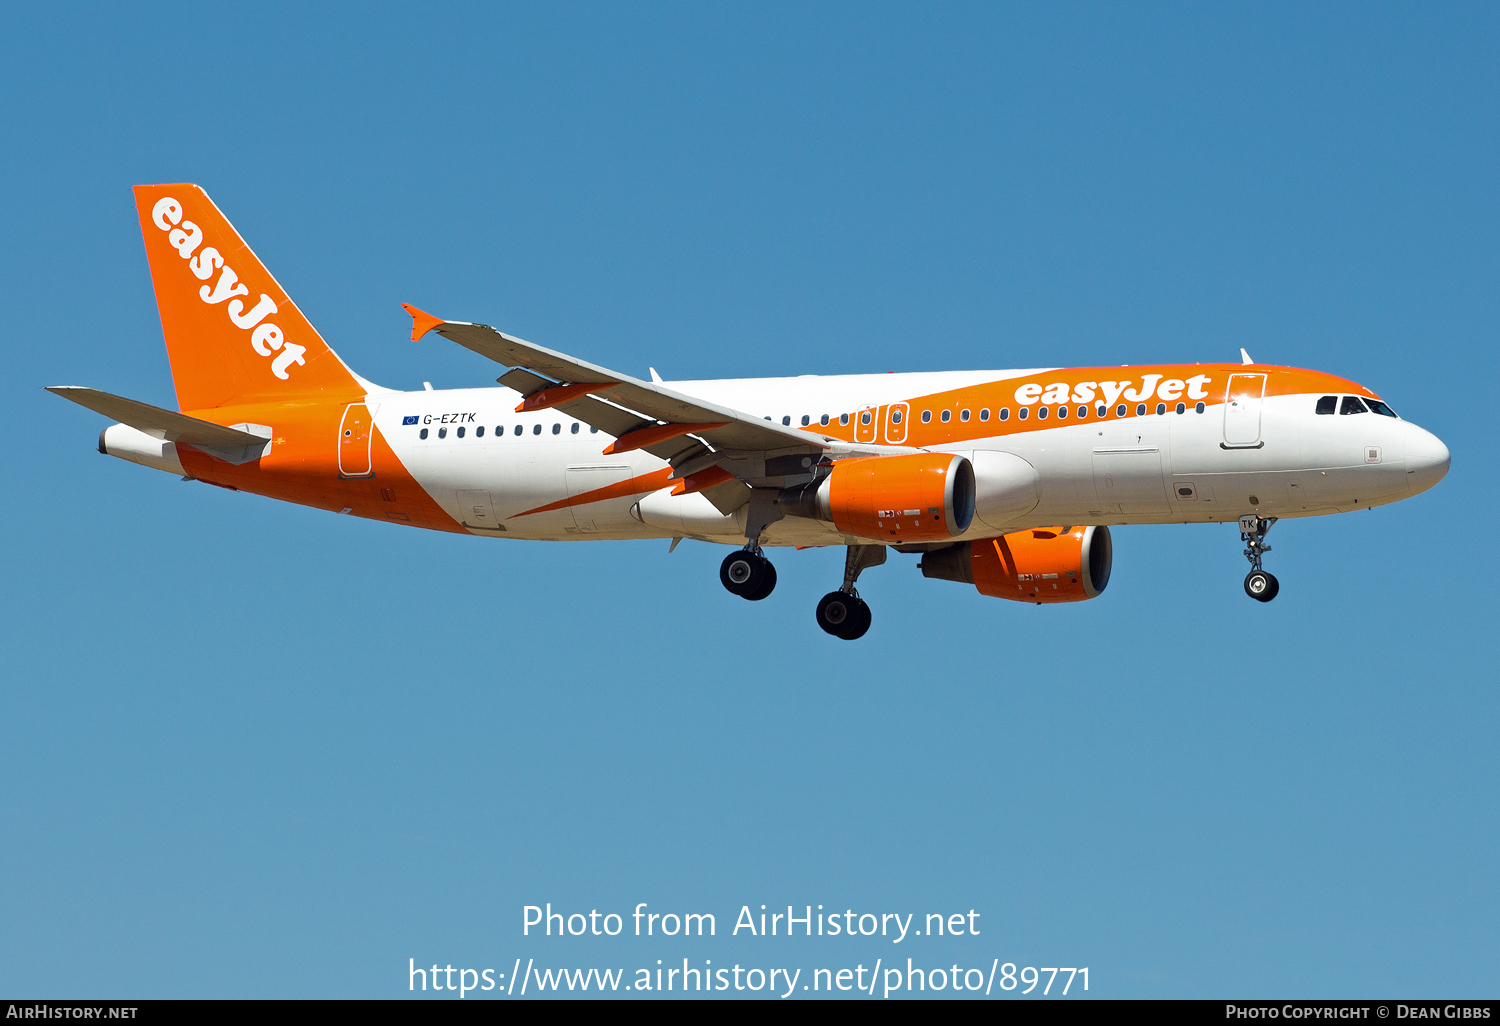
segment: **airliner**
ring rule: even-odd
[[[1277,521],[1382,506],[1428,490],[1448,473],[1450,452],[1435,435],[1402,418],[1369,388],[1330,373],[1254,363],[1242,348],[1239,362],[681,381],[643,380],[531,343],[480,323],[446,320],[408,304],[414,343],[432,333],[487,357],[504,370],[493,387],[394,391],[360,377],[331,349],[201,188],[190,184],[136,186],[135,198],[180,411],[173,411],[81,386],[49,389],[114,421],[99,434],[99,452],[192,480],[391,524],[490,538],[552,540],[693,539],[732,547],[720,566],[720,582],[735,597],[763,601],[777,585],[767,549],[843,546],[844,580],[816,604],[818,626],[847,641],[865,635],[872,615],[855,584],[863,571],[884,563],[890,550],[918,555],[924,577],[971,585],[982,595],[1042,605],[1096,598],[1107,588],[1112,568],[1111,525],[1236,522],[1250,567],[1243,590],[1261,603],[1275,599],[1280,583],[1263,568],[1267,533]]]

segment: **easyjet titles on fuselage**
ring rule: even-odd
[[[1196,401],[1207,399],[1209,395],[1207,388],[1214,378],[1201,374],[1185,379],[1163,379],[1165,375],[1153,373],[1143,375],[1140,387],[1132,388],[1135,378],[1118,381],[1085,381],[1074,384],[1059,382],[1049,384],[1027,383],[1018,387],[1013,394],[1018,405],[1060,405],[1070,403],[1091,404],[1097,400],[1112,407],[1121,397],[1134,404],[1154,397],[1173,404],[1183,397]]]

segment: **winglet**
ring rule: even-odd
[[[417,341],[430,331],[446,322],[441,318],[436,317],[421,310],[409,304],[403,302],[402,306],[413,318],[412,342]]]
[[[1254,362],[1243,346],[1240,350],[1243,365],[1252,365]]]

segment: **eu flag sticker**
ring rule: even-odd
[[[418,416],[405,416],[403,419],[403,426],[417,425],[418,421]]]

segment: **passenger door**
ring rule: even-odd
[[[1228,448],[1258,448],[1261,444],[1261,417],[1266,374],[1239,373],[1230,375],[1224,406],[1224,446]]]
[[[370,409],[363,403],[355,403],[347,407],[340,424],[338,444],[338,464],[340,477],[359,478],[372,476],[371,446],[372,442],[372,418]]]

